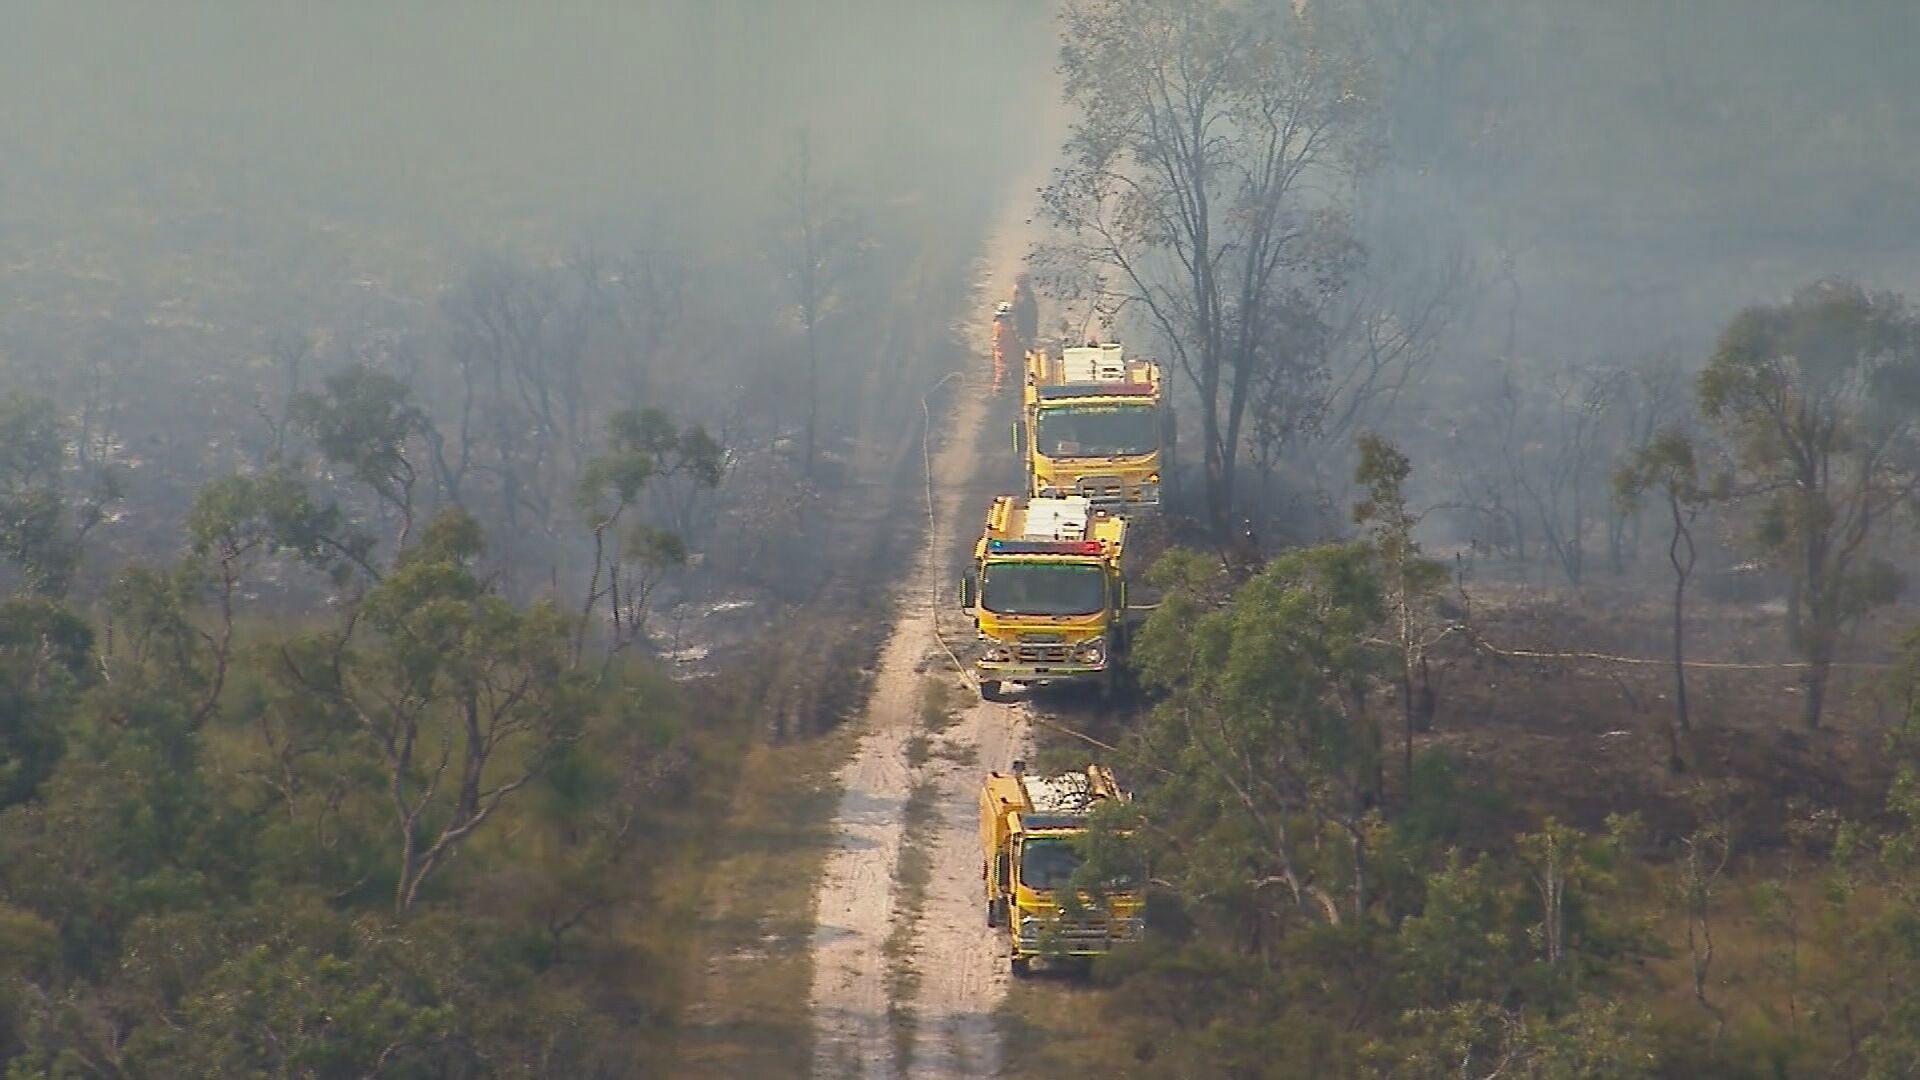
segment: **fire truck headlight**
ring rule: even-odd
[[[986,647],[983,653],[983,658],[989,662],[1005,662],[1011,659],[1011,652],[1006,646],[991,645]]]
[[[1159,501],[1159,485],[1155,483],[1145,483],[1140,486],[1138,490],[1139,501],[1152,503]]]
[[[1035,918],[1027,918],[1021,922],[1019,930],[1020,940],[1024,943],[1037,943],[1042,929],[1042,920]]]
[[[1104,650],[1105,644],[1103,639],[1094,638],[1078,646],[1075,651],[1075,658],[1082,663],[1096,665],[1103,663],[1105,656]]]

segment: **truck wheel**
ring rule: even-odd
[[[979,682],[980,695],[982,700],[988,702],[997,702],[1001,700],[1001,684],[1000,680],[984,679]]]
[[[1011,958],[1010,971],[1015,978],[1023,978],[1031,974],[1031,958],[1016,955]]]

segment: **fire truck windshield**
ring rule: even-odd
[[[1037,891],[1053,891],[1068,886],[1083,861],[1073,839],[1063,836],[1029,837],[1022,845],[1020,865],[1020,879],[1022,884]],[[1138,888],[1143,875],[1124,870],[1098,885],[1104,891],[1125,891]]]
[[[1099,612],[1105,607],[1104,575],[1101,567],[1089,563],[1029,562],[987,563],[982,576],[980,604],[985,610],[1004,615],[1081,615]]]
[[[1047,457],[1103,457],[1132,456],[1151,453],[1158,448],[1159,439],[1157,409],[1148,404],[1104,405],[1060,406],[1040,409],[1036,447]]]
[[[1068,885],[1081,860],[1071,841],[1063,839],[1029,839],[1022,846],[1020,872],[1021,883],[1036,891],[1050,891]]]

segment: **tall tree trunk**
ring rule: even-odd
[[[1832,660],[1832,633],[1830,629],[1818,626],[1807,627],[1806,670],[1803,679],[1805,693],[1804,726],[1810,731],[1819,729],[1822,719]]]
[[[396,916],[404,916],[409,913],[415,900],[419,857],[417,840],[414,834],[414,820],[410,815],[403,818],[400,828],[403,836],[400,873],[396,884],[395,903]]]
[[[1796,615],[1798,647],[1807,665],[1803,678],[1805,694],[1803,721],[1807,731],[1818,730],[1822,717],[1838,622],[1834,593],[1827,583],[1838,575],[1827,559],[1827,536],[1816,531],[1808,541],[1803,603],[1791,612]]]
[[[1797,653],[1802,650],[1805,636],[1803,624],[1804,600],[1803,596],[1804,578],[1797,576],[1789,582],[1785,618],[1788,647]]]
[[[1216,543],[1224,548],[1230,538],[1229,508],[1224,501],[1225,485],[1225,463],[1221,450],[1221,439],[1217,413],[1210,403],[1203,403],[1203,419],[1205,448],[1204,467],[1204,486],[1209,529]]]
[[[1406,800],[1411,803],[1414,792],[1413,767],[1416,724],[1413,683],[1410,663],[1403,663],[1401,675],[1401,693],[1403,704],[1404,733],[1403,750],[1403,775]]]
[[[1678,498],[1670,491],[1669,498],[1673,518],[1674,535],[1670,545],[1670,559],[1676,571],[1673,618],[1673,656],[1676,685],[1676,719],[1681,731],[1691,731],[1683,648],[1685,589],[1695,558],[1694,546],[1683,518]]]

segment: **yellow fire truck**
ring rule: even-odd
[[[1066,681],[1098,681],[1104,695],[1113,691],[1118,652],[1126,643],[1127,583],[1121,567],[1127,521],[1094,508],[1085,497],[1027,498],[1000,496],[992,502],[974,556],[974,565],[961,584],[961,606],[972,615],[977,631],[976,671],[983,699],[997,700],[1003,683],[1027,684]]]
[[[1122,515],[1157,512],[1161,501],[1162,438],[1165,418],[1161,371],[1153,360],[1126,357],[1119,343],[1090,344],[1052,351],[1039,347],[1026,352],[1022,415],[1015,428],[1016,454],[1023,460],[1028,494],[1036,496],[1084,495],[1098,508]]]
[[[1095,764],[1084,772],[1045,777],[1025,776],[1022,763],[1014,762],[1012,773],[989,772],[981,790],[981,832],[987,925],[1007,929],[1013,974],[1026,975],[1034,957],[1086,957],[1106,953],[1117,943],[1137,940],[1142,932],[1145,900],[1141,876],[1133,873],[1105,883],[1097,896],[1080,891],[1070,907],[1062,894],[1078,869],[1089,816],[1102,802],[1128,800],[1107,768]]]

